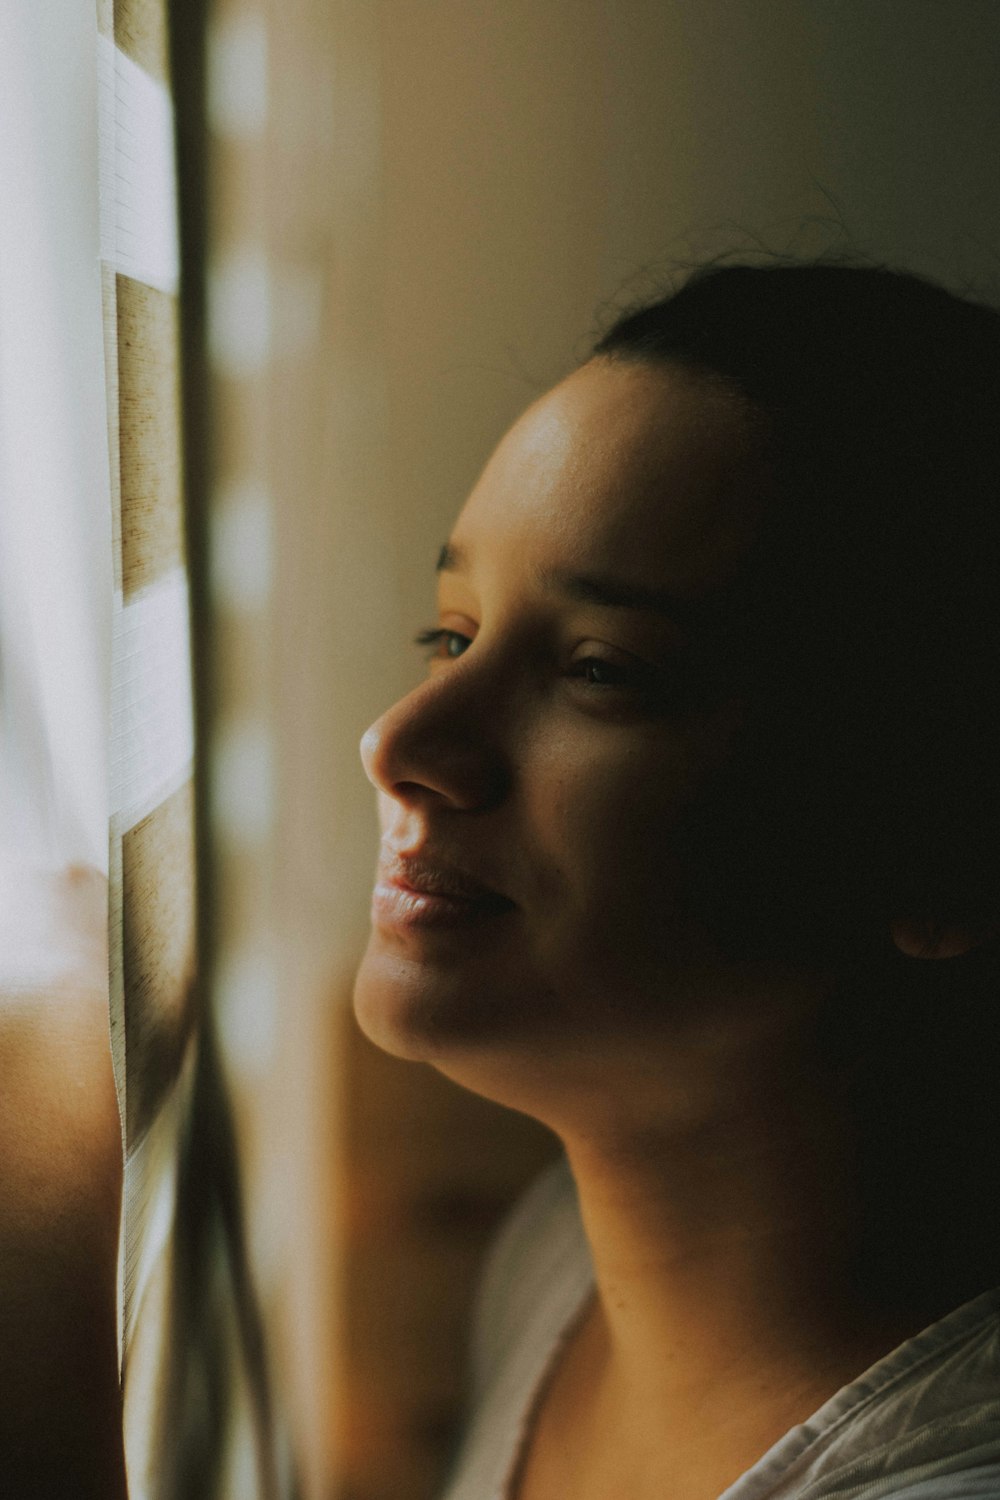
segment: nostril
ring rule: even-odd
[[[410,780],[397,780],[390,788],[390,795],[402,802],[412,802],[421,796],[430,789],[425,782]]]

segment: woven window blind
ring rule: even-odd
[[[110,1005],[113,1058],[124,1123],[125,1173],[120,1290],[127,1458],[132,1491],[155,1494],[162,1375],[166,1361],[179,1131],[190,1102],[194,1040],[195,919],[193,793],[193,730],[190,673],[188,584],[184,543],[179,379],[178,252],[172,121],[165,8],[159,3],[116,4],[103,0],[98,9],[98,62],[102,285],[114,574],[109,812]]]
[[[109,821],[110,1003],[112,1048],[124,1128],[125,1164],[120,1303],[126,1453],[131,1497],[250,1499],[278,1494],[269,1442],[269,1411],[260,1337],[242,1250],[234,1145],[206,1016],[199,1014],[196,902],[195,767],[183,457],[179,263],[174,122],[166,0],[98,0],[98,51],[102,292],[112,519],[113,588]]]

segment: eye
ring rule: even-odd
[[[574,661],[570,666],[569,675],[591,686],[604,687],[629,687],[639,675],[623,665],[598,657],[586,657]]]
[[[419,632],[415,639],[415,644],[428,649],[426,653],[429,660],[444,660],[456,658],[462,655],[472,643],[471,638],[459,631],[442,628],[433,628]]]
[[[602,646],[599,655],[591,643],[587,643],[565,668],[564,675],[582,703],[619,713],[624,712],[658,713],[677,706],[680,687],[676,673],[624,651]]]
[[[589,653],[585,651],[571,660],[567,670],[567,677],[586,686],[600,689],[639,690],[647,688],[653,675],[652,670],[638,658],[632,657],[623,652],[595,654],[592,648]]]

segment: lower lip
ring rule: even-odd
[[[399,929],[426,928],[457,928],[477,925],[514,910],[513,904],[505,898],[493,895],[473,899],[431,894],[392,884],[377,884],[374,890],[372,904],[372,920],[378,926]]]

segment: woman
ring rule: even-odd
[[[695,276],[674,296],[620,320],[584,364],[528,410],[498,446],[443,551],[429,677],[364,736],[363,763],[378,792],[383,835],[370,944],[357,979],[356,1012],[369,1037],[553,1128],[567,1159],[527,1196],[495,1250],[483,1289],[476,1340],[478,1407],[448,1500],[690,1500],[886,1496],[941,1500],[1000,1493],[1000,1194],[997,1190],[998,641],[1000,317],[908,275],[823,265],[719,268]]]

